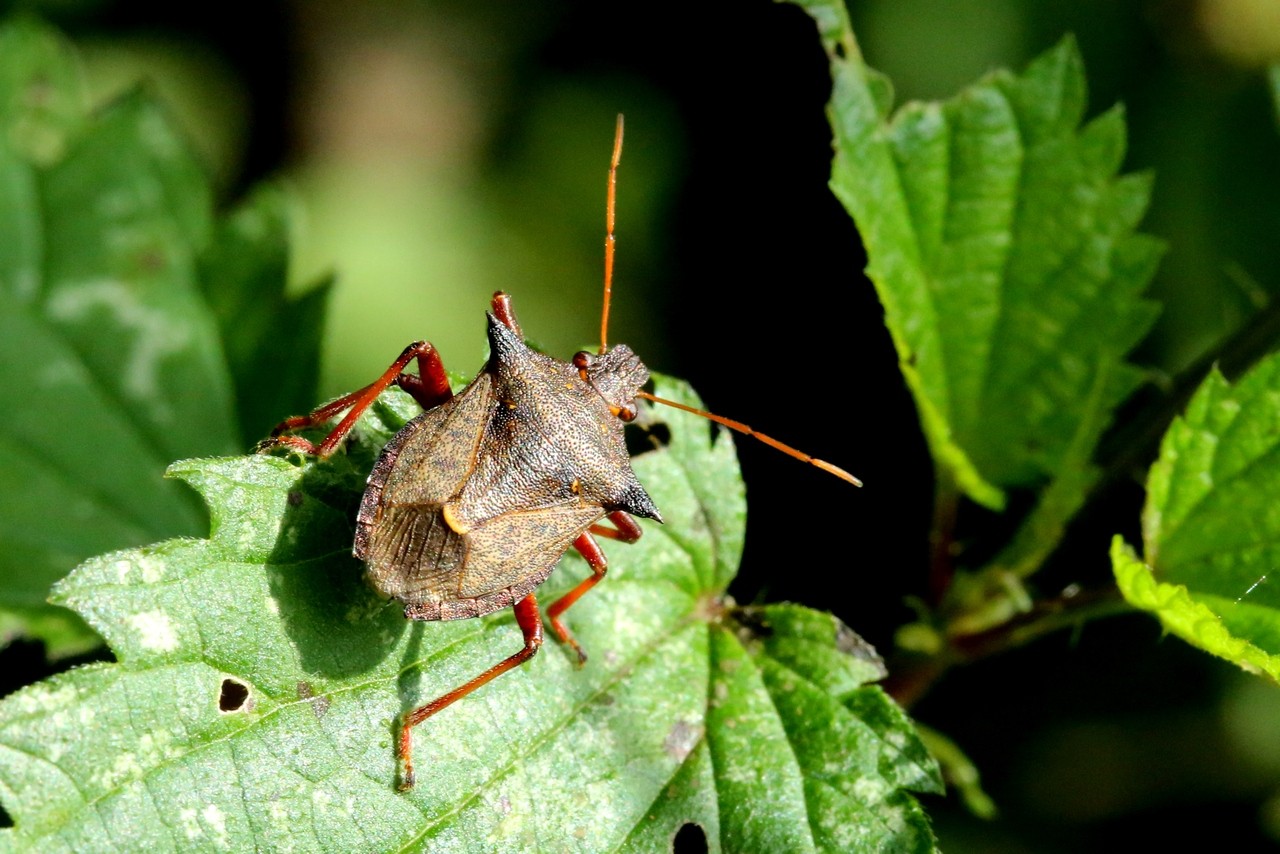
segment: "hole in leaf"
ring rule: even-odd
[[[839,59],[846,59],[846,50],[843,43],[837,41],[834,46],[834,52]]]
[[[225,713],[240,711],[246,704],[249,697],[249,690],[247,686],[231,678],[227,678],[222,681],[219,699],[219,710]]]
[[[709,848],[705,832],[700,825],[690,822],[683,825],[676,834],[672,842],[672,848],[673,854],[706,854]]]
[[[0,807],[0,828],[10,828],[14,827],[14,822],[9,814],[1,804]]]

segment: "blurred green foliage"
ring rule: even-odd
[[[431,337],[453,369],[469,373],[482,360],[481,312],[493,288],[510,289],[530,337],[560,356],[597,338],[604,179],[613,114],[626,112],[629,134],[619,187],[619,294],[612,338],[629,341],[653,365],[690,378],[715,406],[863,474],[871,498],[851,508],[785,470],[778,481],[752,473],[752,450],[744,449],[754,522],[741,584],[830,606],[879,641],[906,619],[899,602],[905,588],[924,594],[928,459],[874,302],[855,291],[857,237],[822,188],[831,151],[821,115],[828,70],[804,15],[764,1],[681,9],[575,3],[473,5],[408,2],[191,7],[92,1],[8,4],[53,16],[84,50],[86,84],[95,103],[148,76],[205,159],[217,206],[229,206],[262,176],[282,176],[301,202],[289,227],[297,258],[287,274],[296,295],[319,275],[336,274],[320,386],[330,396],[367,382],[410,340]],[[1167,240],[1169,250],[1147,294],[1164,308],[1133,359],[1147,371],[1147,393],[1175,402],[1195,381],[1179,372],[1207,357],[1229,358],[1221,344],[1271,305],[1277,282],[1277,53],[1267,0],[1194,0],[1182,3],[1039,0],[866,0],[849,9],[866,58],[894,81],[899,100],[949,97],[994,67],[1019,68],[1072,31],[1089,77],[1088,117],[1124,102],[1129,143],[1123,169],[1156,175],[1145,231]],[[1038,647],[975,666],[938,686],[918,708],[972,756],[1003,813],[1000,824],[978,824],[948,803],[929,807],[947,851],[1082,850],[1141,827],[1154,846],[1154,824],[1181,840],[1189,820],[1237,837],[1239,851],[1280,837],[1275,693],[1171,643],[1159,645],[1148,623],[1116,621],[1085,631],[1070,649]],[[1155,454],[1154,444],[1112,490],[1123,511],[1077,523],[1068,540],[1089,545],[1050,567],[1044,585],[1106,578],[1105,546],[1117,518],[1137,518],[1136,483]],[[821,573],[793,571],[797,536],[804,536],[808,567],[838,567],[858,582],[857,596],[833,596]],[[832,394],[857,401],[860,418],[833,418]],[[195,430],[209,454],[223,449],[215,430]],[[7,502],[31,482],[15,466]],[[279,414],[308,404],[280,399]],[[1000,524],[970,513],[978,529]]]

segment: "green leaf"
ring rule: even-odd
[[[87,97],[79,63],[71,47],[52,30],[32,20],[19,20],[0,27],[0,127],[5,130],[0,136],[0,149],[21,159],[40,164],[51,162],[63,156],[67,137],[78,129],[86,117]]]
[[[91,114],[74,53],[56,33],[31,21],[0,26],[0,394],[15,404],[0,424],[0,492],[7,511],[0,520],[0,643],[21,632],[43,638],[54,656],[80,651],[98,642],[76,615],[46,603],[50,585],[87,556],[203,529],[204,511],[185,488],[163,479],[164,467],[175,458],[242,451],[252,441],[241,436],[218,325],[204,295],[222,295],[231,284],[259,287],[262,304],[229,320],[227,332],[256,328],[263,312],[279,312],[270,342],[236,337],[256,349],[246,355],[275,366],[276,385],[262,380],[242,391],[259,417],[266,405],[255,394],[275,395],[282,382],[296,382],[300,394],[310,395],[305,379],[313,383],[320,297],[284,301],[283,226],[279,203],[266,196],[216,230],[208,179],[161,109],[141,90]],[[258,233],[247,233],[255,210],[266,223]],[[283,360],[296,347],[301,361]],[[301,409],[307,402],[279,395]]]
[[[1162,582],[1150,566],[1143,562],[1118,535],[1113,541],[1111,552],[1112,564],[1119,588],[1130,603],[1157,616],[1166,630],[1197,647],[1234,663],[1247,671],[1266,674],[1274,681],[1280,681],[1280,639],[1275,611],[1236,603],[1210,596],[1196,595],[1185,585]],[[1244,638],[1251,636],[1259,640],[1256,644]]]
[[[248,448],[287,415],[305,412],[314,404],[320,358],[320,341],[329,282],[324,283],[295,298],[285,295],[288,280],[290,201],[284,191],[275,187],[260,188],[217,226],[213,243],[201,259],[201,285],[219,324],[239,406],[241,443]]]
[[[31,23],[0,29],[0,101],[4,106],[0,153],[0,395],[17,402],[0,427],[0,489],[8,511],[0,521],[0,619],[7,635],[24,629],[48,640],[54,654],[80,650],[94,641],[75,616],[44,604],[50,584],[88,555],[181,532],[197,533],[201,524],[200,507],[162,478],[164,464],[176,456],[231,447],[219,435],[230,403],[220,395],[220,349],[184,276],[190,264],[189,234],[175,228],[173,212],[182,208],[189,229],[199,228],[188,201],[208,198],[155,112],[135,99],[98,118],[87,115],[74,59],[57,36]],[[168,397],[170,388],[193,385],[209,393]],[[184,200],[171,206],[166,192]]]
[[[1093,478],[1080,472],[1113,408],[1135,387],[1140,374],[1121,360],[1151,324],[1154,309],[1137,298],[1153,273],[1162,248],[1156,240],[1132,233],[1148,202],[1151,181],[1144,176],[1115,176],[1126,145],[1121,111],[1113,109],[1082,126],[1086,85],[1078,51],[1069,39],[1039,58],[1020,76],[998,71],[945,103],[909,103],[890,117],[891,97],[886,82],[862,63],[842,0],[807,0],[801,4],[817,21],[830,60],[834,86],[828,110],[836,141],[831,186],[855,220],[868,254],[867,272],[885,305],[886,318],[944,485],[952,482],[976,501],[995,509],[1003,506],[1003,490],[1069,477],[1067,493],[1054,496],[1041,527],[1059,529]]]
[[[0,848],[134,851],[143,849],[534,850],[548,846],[589,850],[663,850],[686,821],[701,825],[713,851],[933,850],[928,824],[908,789],[937,791],[938,773],[904,715],[872,681],[884,673],[874,653],[831,616],[789,604],[740,610],[722,597],[741,548],[745,503],[730,439],[700,419],[674,410],[655,413],[670,427],[670,445],[635,458],[636,471],[667,517],[633,546],[609,546],[610,575],[567,615],[591,658],[583,670],[557,644],[414,730],[419,785],[406,795],[395,792],[394,721],[403,712],[456,686],[520,647],[510,612],[457,622],[411,623],[361,583],[361,565],[351,557],[352,519],[373,453],[412,411],[399,391],[384,395],[340,453],[323,463],[259,456],[183,462],[170,470],[205,495],[213,521],[210,540],[181,539],[90,560],[59,585],[56,593],[108,639],[119,663],[78,668],[0,701],[0,795],[15,827],[0,832]],[[588,573],[583,561],[571,555],[539,592],[545,604]],[[657,393],[699,406],[687,387],[659,379]]]
[[[922,724],[917,724],[917,731],[923,743],[939,763],[944,780],[958,793],[966,809],[974,816],[981,819],[990,820],[997,817],[998,809],[994,801],[982,788],[979,769],[955,742],[940,732]]]
[[[1136,606],[1156,612],[1170,630],[1208,651],[1280,679],[1280,578],[1272,578],[1280,553],[1280,354],[1265,358],[1233,386],[1214,368],[1199,388],[1184,414],[1169,427],[1147,481],[1148,495],[1143,517],[1144,565],[1135,558],[1115,562],[1117,577],[1127,598]]]
[[[138,91],[107,107],[70,145],[66,157],[38,175],[39,205],[43,220],[44,280],[36,302],[98,384],[126,410],[142,440],[168,459],[240,446],[232,418],[234,408],[217,327],[205,305],[196,276],[196,258],[212,233],[212,204],[207,180],[158,107]]]

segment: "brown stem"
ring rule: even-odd
[[[1002,625],[981,633],[953,638],[948,646],[956,653],[956,662],[967,663],[1030,643],[1048,634],[1067,628],[1079,627],[1087,621],[1132,612],[1134,607],[1124,600],[1115,586],[1067,595],[1037,602],[1030,612],[1019,616]]]
[[[953,553],[954,535],[958,505],[958,492],[948,484],[940,483],[935,497],[934,514],[929,536],[931,551],[928,582],[929,603],[935,607],[941,603],[954,578]]]
[[[934,655],[901,655],[889,665],[890,675],[881,686],[902,706],[909,709],[953,666],[970,663],[1032,642],[1048,634],[1067,628],[1075,628],[1090,620],[1130,613],[1134,610],[1120,595],[1118,589],[1113,586],[1094,590],[1065,595],[1036,602],[1030,611],[1016,617],[1001,625],[977,634],[949,637],[944,647]]]

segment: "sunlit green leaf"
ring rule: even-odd
[[[1137,606],[1156,612],[1170,630],[1211,652],[1280,679],[1280,578],[1273,577],[1280,554],[1280,356],[1273,355],[1260,363],[1232,386],[1214,369],[1189,404],[1186,413],[1169,428],[1148,479],[1148,496],[1143,518],[1144,558],[1115,559],[1116,573],[1127,598]]]
[[[1161,582],[1151,567],[1144,563],[1122,539],[1118,537],[1114,540],[1111,552],[1112,563],[1118,584],[1126,599],[1135,606],[1155,614],[1168,631],[1197,647],[1234,663],[1249,671],[1267,674],[1273,681],[1280,681],[1280,655],[1273,651],[1280,648],[1280,634],[1276,628],[1278,622],[1275,611],[1193,594],[1186,585]],[[1231,626],[1223,617],[1224,612],[1231,617]],[[1245,637],[1253,637],[1258,643],[1252,642]]]
[[[829,111],[836,141],[831,186],[855,220],[868,254],[868,272],[886,309],[886,318],[942,476],[980,503],[1000,508],[1005,488],[1036,486],[1060,476],[1070,478],[1068,494],[1056,494],[1040,526],[1055,530],[1077,507],[1090,479],[1079,472],[1114,406],[1134,388],[1139,374],[1121,360],[1146,331],[1154,311],[1138,297],[1154,270],[1161,248],[1155,240],[1132,233],[1147,204],[1151,182],[1144,176],[1115,176],[1126,146],[1122,113],[1112,109],[1081,127],[1085,106],[1085,77],[1073,42],[1064,42],[1035,61],[1021,76],[999,71],[943,103],[909,103],[890,116],[892,100],[886,81],[864,65],[841,0],[801,0],[800,4],[816,18],[830,59],[834,85]]]
[[[79,668],[0,701],[0,797],[15,826],[0,833],[0,848],[88,850],[196,849],[487,850],[664,850],[685,822],[701,826],[713,851],[933,850],[927,820],[907,790],[937,790],[937,772],[903,713],[871,681],[884,674],[875,653],[833,617],[791,605],[738,610],[722,596],[740,552],[745,505],[731,442],[700,419],[674,411],[655,413],[670,427],[670,445],[635,459],[636,470],[667,518],[635,544],[609,546],[610,574],[567,617],[592,659],[579,671],[567,651],[551,643],[528,664],[477,691],[414,730],[419,785],[406,795],[395,791],[394,722],[402,712],[463,682],[520,647],[510,612],[456,622],[410,623],[361,582],[362,566],[351,557],[352,519],[372,454],[411,412],[403,394],[385,395],[343,452],[322,463],[261,456],[188,461],[170,471],[198,489],[210,504],[211,539],[181,539],[90,560],[59,585],[56,594],[107,638],[119,663]],[[570,556],[539,592],[545,604],[587,574],[582,560]],[[698,405],[686,387],[660,380],[657,393]]]

